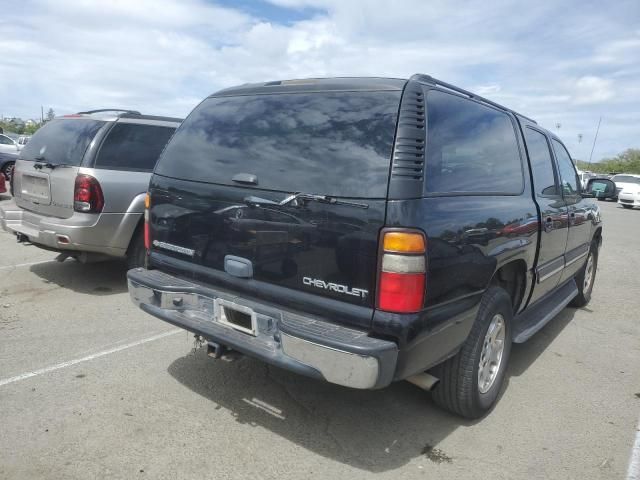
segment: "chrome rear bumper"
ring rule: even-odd
[[[144,311],[165,321],[202,336],[206,339],[283,368],[348,387],[362,389],[382,388],[390,383],[394,375],[398,353],[396,343],[369,337],[366,332],[353,329],[322,319],[314,318],[242,298],[230,292],[210,288],[172,276],[157,270],[132,269],[128,273],[128,286],[132,301]],[[234,303],[255,313],[255,336],[216,320],[215,309],[216,300],[223,300],[225,304]]]

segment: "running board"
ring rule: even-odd
[[[522,343],[526,341],[536,333],[563,310],[571,301],[579,293],[574,279],[572,279],[551,294],[541,299],[532,306],[528,308],[514,319],[513,343]]]

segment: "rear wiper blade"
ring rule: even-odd
[[[335,197],[327,195],[320,195],[297,192],[287,197],[278,203],[281,207],[297,200],[314,201],[334,205],[346,205],[365,209],[369,208],[369,204],[350,201],[340,200]]]
[[[43,157],[35,157],[35,162],[33,166],[36,169],[41,169],[44,167],[46,167],[52,170],[59,167],[65,168],[66,167],[72,167],[75,165],[61,163],[59,164],[53,164],[49,162]]]

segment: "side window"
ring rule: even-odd
[[[578,185],[577,174],[573,163],[565,147],[561,143],[554,139],[553,142],[553,146],[557,161],[559,170],[561,184],[563,195],[570,196],[574,196],[580,192]]]
[[[551,196],[560,194],[557,187],[550,147],[544,134],[530,128],[525,128],[525,135],[533,176],[535,193],[540,196]]]
[[[431,90],[427,95],[427,159],[425,167],[426,193],[449,193],[453,192],[478,193],[520,194],[523,187],[522,167],[519,150],[513,123],[507,114],[491,107],[447,93]]]
[[[5,136],[0,136],[0,144],[11,145],[13,145],[14,144],[12,140],[9,138]]]
[[[175,129],[171,127],[165,127],[124,123],[117,123],[111,130],[101,147],[96,160],[96,167],[121,170],[152,171],[159,156]]]

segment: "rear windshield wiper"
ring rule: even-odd
[[[283,206],[298,200],[311,201],[316,201],[320,203],[324,203],[334,205],[346,205],[366,209],[370,206],[365,203],[354,202],[350,201],[340,200],[335,197],[327,195],[319,195],[299,192],[291,195],[279,202],[279,205]]]
[[[334,205],[346,205],[366,209],[370,206],[366,203],[362,203],[340,200],[334,197],[326,195],[318,195],[299,192],[291,195],[278,202],[260,197],[252,196],[244,198],[244,202],[249,206],[271,205],[272,206],[285,206],[293,202],[297,202],[298,200],[309,201],[314,201]]]
[[[48,168],[52,170],[59,167],[72,167],[75,165],[61,163],[59,164],[53,164],[49,162],[43,157],[35,157],[35,161],[34,166],[33,164],[34,169],[41,169],[44,167]]]

